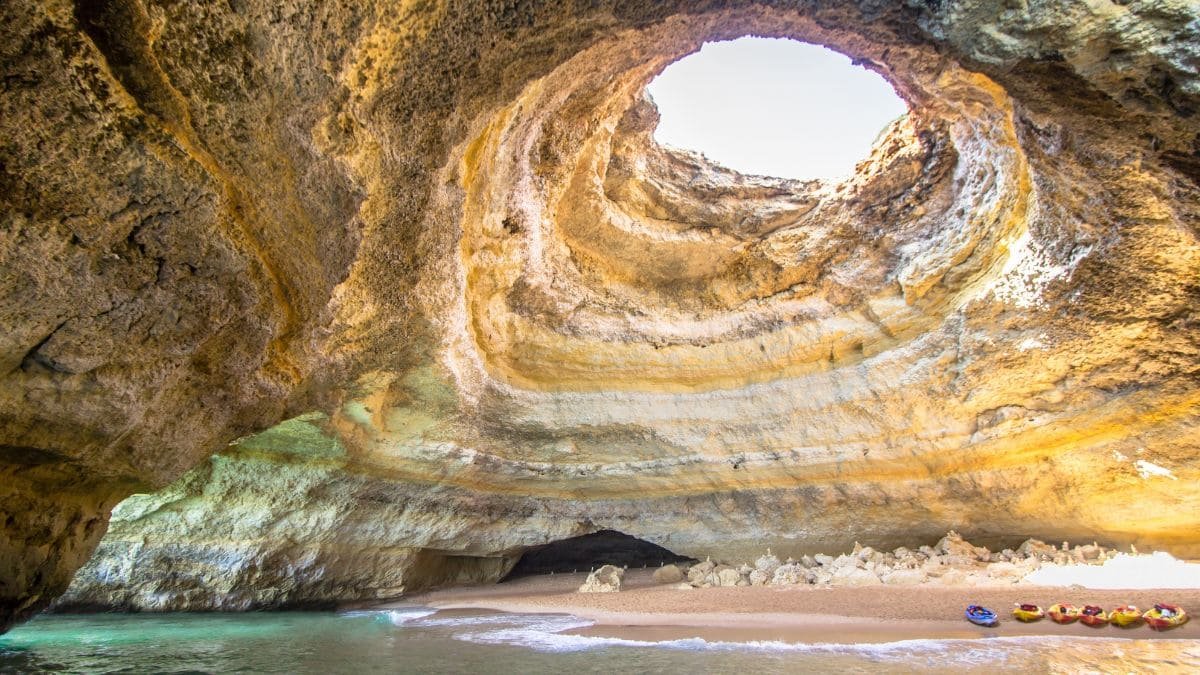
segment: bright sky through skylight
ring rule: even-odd
[[[660,110],[661,121],[654,135],[660,144],[701,152],[714,162],[743,173],[802,179],[843,177],[851,174],[856,163],[866,158],[878,132],[908,109],[892,88],[879,74],[851,64],[847,56],[819,46],[785,39],[745,38],[705,44],[700,51],[671,64],[647,88]]]

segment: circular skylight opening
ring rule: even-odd
[[[662,117],[653,137],[662,145],[700,152],[713,162],[742,173],[797,179],[836,179],[851,175],[856,164],[866,158],[872,145],[884,127],[908,110],[888,82],[876,73],[852,64],[847,56],[816,45],[791,40],[748,37],[726,42],[706,43],[700,50],[668,66],[647,88]]]

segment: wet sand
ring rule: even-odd
[[[1093,628],[1080,624],[1058,625],[1046,619],[1030,624],[1018,622],[1009,615],[1015,602],[1032,602],[1047,607],[1057,602],[1097,604],[1107,609],[1131,602],[1144,610],[1164,600],[1200,612],[1200,590],[1096,590],[1034,586],[980,588],[935,586],[839,588],[804,586],[715,588],[684,590],[652,582],[650,570],[629,570],[620,593],[583,594],[575,592],[586,573],[529,577],[497,585],[448,589],[412,596],[403,604],[419,604],[441,609],[486,609],[518,613],[565,613],[596,621],[596,625],[572,631],[576,634],[656,641],[701,637],[709,641],[858,642],[888,642],[905,639],[1047,635],[1119,638],[1200,639],[1200,620],[1192,622],[1162,634],[1142,625],[1124,629],[1111,626]],[[967,604],[983,604],[1000,614],[1001,622],[997,628],[980,628],[967,623],[961,615]]]

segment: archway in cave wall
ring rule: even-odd
[[[566,573],[594,568],[606,564],[631,567],[658,566],[665,564],[692,561],[689,557],[681,556],[663,547],[614,530],[603,530],[593,533],[559,540],[527,550],[502,582],[533,575],[555,572]]]

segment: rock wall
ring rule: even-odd
[[[524,547],[608,527],[693,555],[846,548],[854,539],[880,547],[934,540],[951,527],[973,537],[1079,539],[1200,551],[1197,414],[1200,170],[1200,17],[1186,0],[1097,3],[1076,0],[877,2],[316,3],[15,0],[0,7],[0,323],[0,629],[48,604],[101,537],[109,510],[125,495],[171,488],[123,505],[91,574],[127,579],[96,602],[126,605],[156,580],[119,571],[128,560],[155,560],[148,569],[182,569],[216,593],[174,594],[173,607],[306,604],[408,587],[409,555],[505,559]],[[657,71],[705,42],[751,33],[829,44],[888,77],[911,107],[849,180],[829,185],[740,176],[650,141],[656,113],[640,92]],[[332,469],[240,445],[208,461],[230,441],[312,410],[341,452]],[[354,527],[326,526],[337,503],[363,518]],[[465,577],[484,578],[508,563],[494,562],[463,564]],[[134,551],[141,530],[158,544]],[[299,572],[280,572],[278,549]]]
[[[453,512],[480,513],[497,508],[470,493],[361,475],[350,465],[339,442],[323,433],[323,415],[307,415],[281,424],[214,457],[163,490],[128,497],[113,512],[108,533],[65,594],[56,601],[57,609],[200,610],[236,610],[332,607],[335,603],[397,597],[407,591],[441,585],[497,581],[516,563],[517,555],[479,555],[514,547],[508,539],[530,524],[501,515],[493,524],[490,538],[479,523],[452,517]]]

